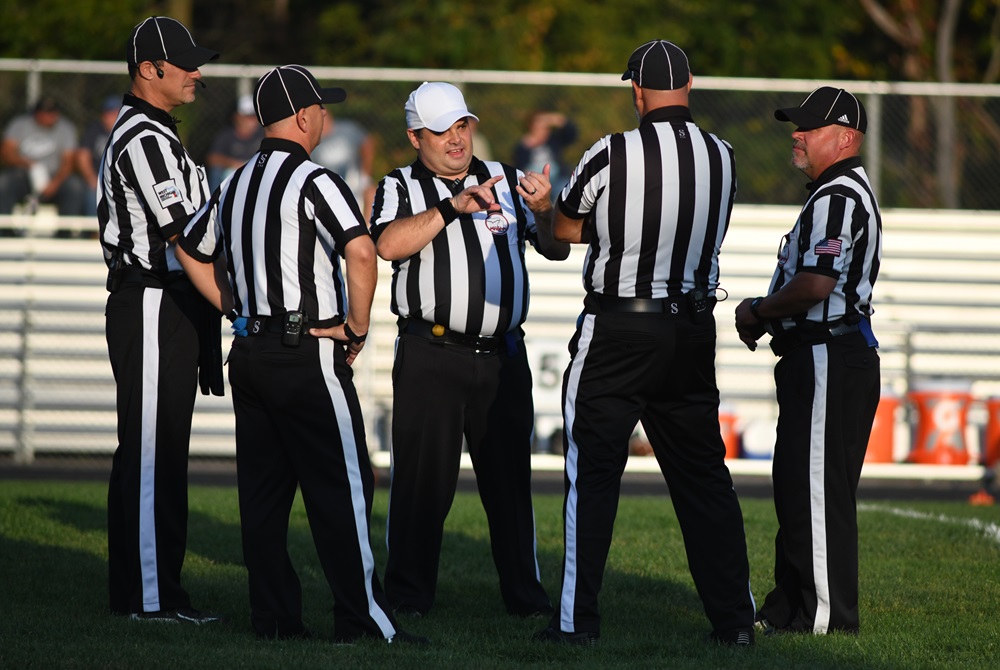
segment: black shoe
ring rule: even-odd
[[[581,632],[571,633],[564,632],[551,626],[549,626],[544,629],[534,634],[531,639],[538,642],[545,642],[559,644],[567,644],[577,646],[586,646],[588,647],[597,646],[599,638],[599,633],[585,631]]]
[[[388,644],[402,644],[418,646],[425,646],[430,644],[430,640],[428,638],[410,633],[404,630],[397,628],[395,634],[391,637],[386,639]]]
[[[132,613],[129,619],[141,621],[165,623],[186,623],[196,625],[200,625],[222,621],[222,616],[207,613],[191,608],[180,608],[176,610],[163,610],[151,612]]]
[[[713,631],[709,636],[709,640],[721,645],[739,648],[747,648],[755,645],[755,635],[754,628],[746,628],[744,629],[735,629],[721,632],[717,631]]]

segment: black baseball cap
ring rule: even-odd
[[[326,104],[339,103],[346,99],[346,91],[341,88],[322,88],[312,74],[305,68],[299,65],[287,65],[274,68],[260,78],[254,87],[253,102],[258,119],[264,127],[295,114],[299,110],[315,104]]]
[[[866,133],[867,119],[864,107],[858,98],[844,89],[825,86],[815,90],[797,107],[777,109],[774,113],[776,119],[793,123],[806,131],[831,125],[840,125]]]
[[[633,80],[641,88],[660,90],[674,90],[682,88],[687,85],[690,79],[690,69],[687,56],[681,48],[667,40],[655,40],[646,43],[634,50],[629,59],[627,69],[622,76],[622,80]]]
[[[197,45],[188,29],[176,19],[162,16],[154,16],[146,19],[134,27],[127,46],[127,63],[134,65],[147,61],[164,60],[185,70],[192,71],[219,57],[220,53]]]

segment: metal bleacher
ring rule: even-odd
[[[14,233],[0,238],[0,449],[24,463],[41,454],[111,454],[116,447],[115,390],[104,338],[105,270],[97,240],[53,238],[54,228],[93,231],[93,220],[34,217],[0,217],[0,228]],[[893,210],[884,213],[884,258],[876,292],[875,330],[879,338],[885,389],[901,397],[926,380],[945,380],[966,384],[978,401],[1000,393],[1000,255],[1000,212]],[[778,242],[793,224],[798,208],[743,205],[736,208],[721,256],[722,286],[729,297],[715,308],[719,330],[717,368],[723,404],[738,417],[745,444],[773,439],[774,404],[772,372],[775,359],[765,344],[752,353],[739,341],[732,326],[734,308],[743,298],[765,293],[774,265]],[[525,329],[535,383],[536,433],[543,442],[558,429],[561,374],[569,357],[565,350],[581,307],[583,294],[580,275],[585,249],[576,247],[568,261],[552,263],[530,250],[531,310]],[[390,264],[382,262],[373,313],[372,336],[355,365],[355,378],[365,411],[371,449],[385,461],[391,398],[391,371],[395,325],[389,310]],[[192,438],[192,455],[229,456],[235,453],[231,399],[198,396]],[[904,407],[898,418],[899,452],[906,452],[910,418]],[[981,408],[970,413],[969,442],[978,445],[977,431],[986,422]]]

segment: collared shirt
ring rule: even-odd
[[[369,232],[350,189],[338,175],[311,161],[308,152],[296,142],[265,137],[258,152],[215,191],[207,204],[193,217],[179,242],[192,257],[203,262],[214,260],[224,249],[238,314],[245,317],[274,316],[290,311],[303,311],[310,320],[325,320],[347,315],[347,297],[339,261],[348,242]]]
[[[728,227],[736,190],[735,160],[731,145],[695,125],[686,106],[669,106],[647,112],[637,129],[600,138],[584,155],[558,198],[557,205],[568,217],[582,219],[590,240],[583,271],[583,280],[586,291],[621,297],[661,298],[681,295],[701,286],[712,296],[719,282],[718,254]]]
[[[525,239],[537,244],[534,216],[514,189],[523,173],[510,166],[494,161],[482,161],[474,157],[466,177],[453,180],[438,177],[418,160],[409,166],[395,169],[380,181],[375,198],[371,222],[372,234],[376,241],[386,226],[395,220],[423,212],[470,186],[482,183],[495,176],[505,176],[492,189],[502,210],[498,216],[485,213],[464,214],[444,227],[429,244],[409,258],[393,262],[391,311],[398,316],[425,320],[468,335],[495,336],[514,330],[522,324],[527,315],[529,294],[528,275],[524,260]]]
[[[861,316],[870,317],[873,311],[871,302],[873,289],[880,267],[882,239],[881,214],[860,157],[852,157],[831,165],[813,182],[807,185],[810,194],[791,231],[783,238],[769,292],[774,294],[800,272],[814,272],[834,278],[838,281],[829,297],[802,314],[770,323],[775,332],[816,324],[855,323]]]
[[[192,215],[206,202],[208,191],[205,171],[192,160],[177,134],[176,121],[166,112],[131,94],[126,94],[103,155],[98,178],[98,215],[101,240],[108,260],[116,247],[126,252],[127,262],[161,274],[182,269],[168,240],[182,231]]]

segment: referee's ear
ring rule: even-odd
[[[303,133],[308,133],[309,125],[308,119],[306,115],[306,108],[301,108],[296,111],[295,117],[296,123],[299,129]]]

